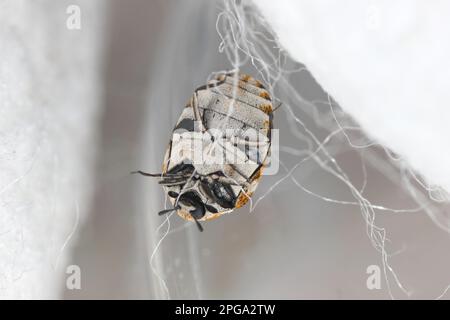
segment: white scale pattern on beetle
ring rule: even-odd
[[[239,73],[239,80],[232,74],[218,76],[216,80],[209,81],[208,86],[201,87],[196,91],[198,107],[203,125],[207,131],[203,133],[198,126],[193,126],[195,118],[194,109],[190,103],[184,108],[179,119],[164,160],[163,173],[167,172],[183,162],[192,163],[197,174],[211,177],[214,172],[222,172],[229,182],[233,182],[238,185],[230,185],[238,202],[243,193],[251,195],[257,186],[260,172],[270,153],[270,131],[272,123],[272,104],[268,93],[257,80]],[[226,208],[213,201],[200,186],[199,180],[189,179],[185,185],[165,186],[166,192],[184,193],[188,191],[193,191],[201,198],[202,202],[213,206],[218,212],[214,213],[207,210],[205,215],[199,220],[207,220],[233,210],[235,208]],[[193,220],[187,209],[182,206],[177,213],[182,217],[188,220]],[[246,148],[241,144],[235,142],[244,142],[245,135],[252,133]],[[235,207],[245,205],[246,199],[239,204],[235,202]],[[210,132],[219,133],[213,140]],[[225,138],[221,139],[223,132],[227,133]],[[172,204],[176,202],[176,198],[171,198]]]

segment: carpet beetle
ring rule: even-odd
[[[171,209],[160,211],[160,215],[175,211],[184,219],[196,222],[199,229],[203,230],[199,221],[209,220],[230,212],[246,204],[258,185],[262,172],[270,157],[271,136],[273,113],[272,99],[262,83],[250,76],[236,72],[220,74],[206,84],[196,89],[184,109],[172,133],[171,139],[164,158],[162,173],[152,174],[141,171],[134,172],[145,176],[158,177],[173,206]]]

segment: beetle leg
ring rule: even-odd
[[[160,182],[159,184],[163,186],[168,186],[168,187],[181,185],[185,185],[186,183],[186,181],[180,181],[176,182]]]

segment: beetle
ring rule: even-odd
[[[173,207],[169,209],[160,211],[159,216],[175,211],[183,218],[196,223],[200,231],[204,231],[199,221],[214,219],[246,204],[257,187],[264,168],[270,160],[271,136],[273,121],[273,108],[271,96],[261,82],[248,75],[234,71],[219,74],[212,80],[197,88],[184,108],[178,121],[172,132],[172,136],[165,154],[162,172],[157,174],[148,173],[140,170],[134,172],[145,176],[158,177]]]

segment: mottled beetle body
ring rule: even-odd
[[[269,93],[259,81],[247,75],[235,73],[221,74],[215,79],[196,89],[188,104],[184,108],[172,134],[172,138],[165,154],[162,172],[159,176],[166,193],[173,205],[172,209],[162,211],[161,214],[176,210],[179,216],[187,220],[196,221],[201,230],[200,221],[212,219],[229,212],[246,204],[257,186],[263,170],[270,156],[272,120],[272,102]]]

